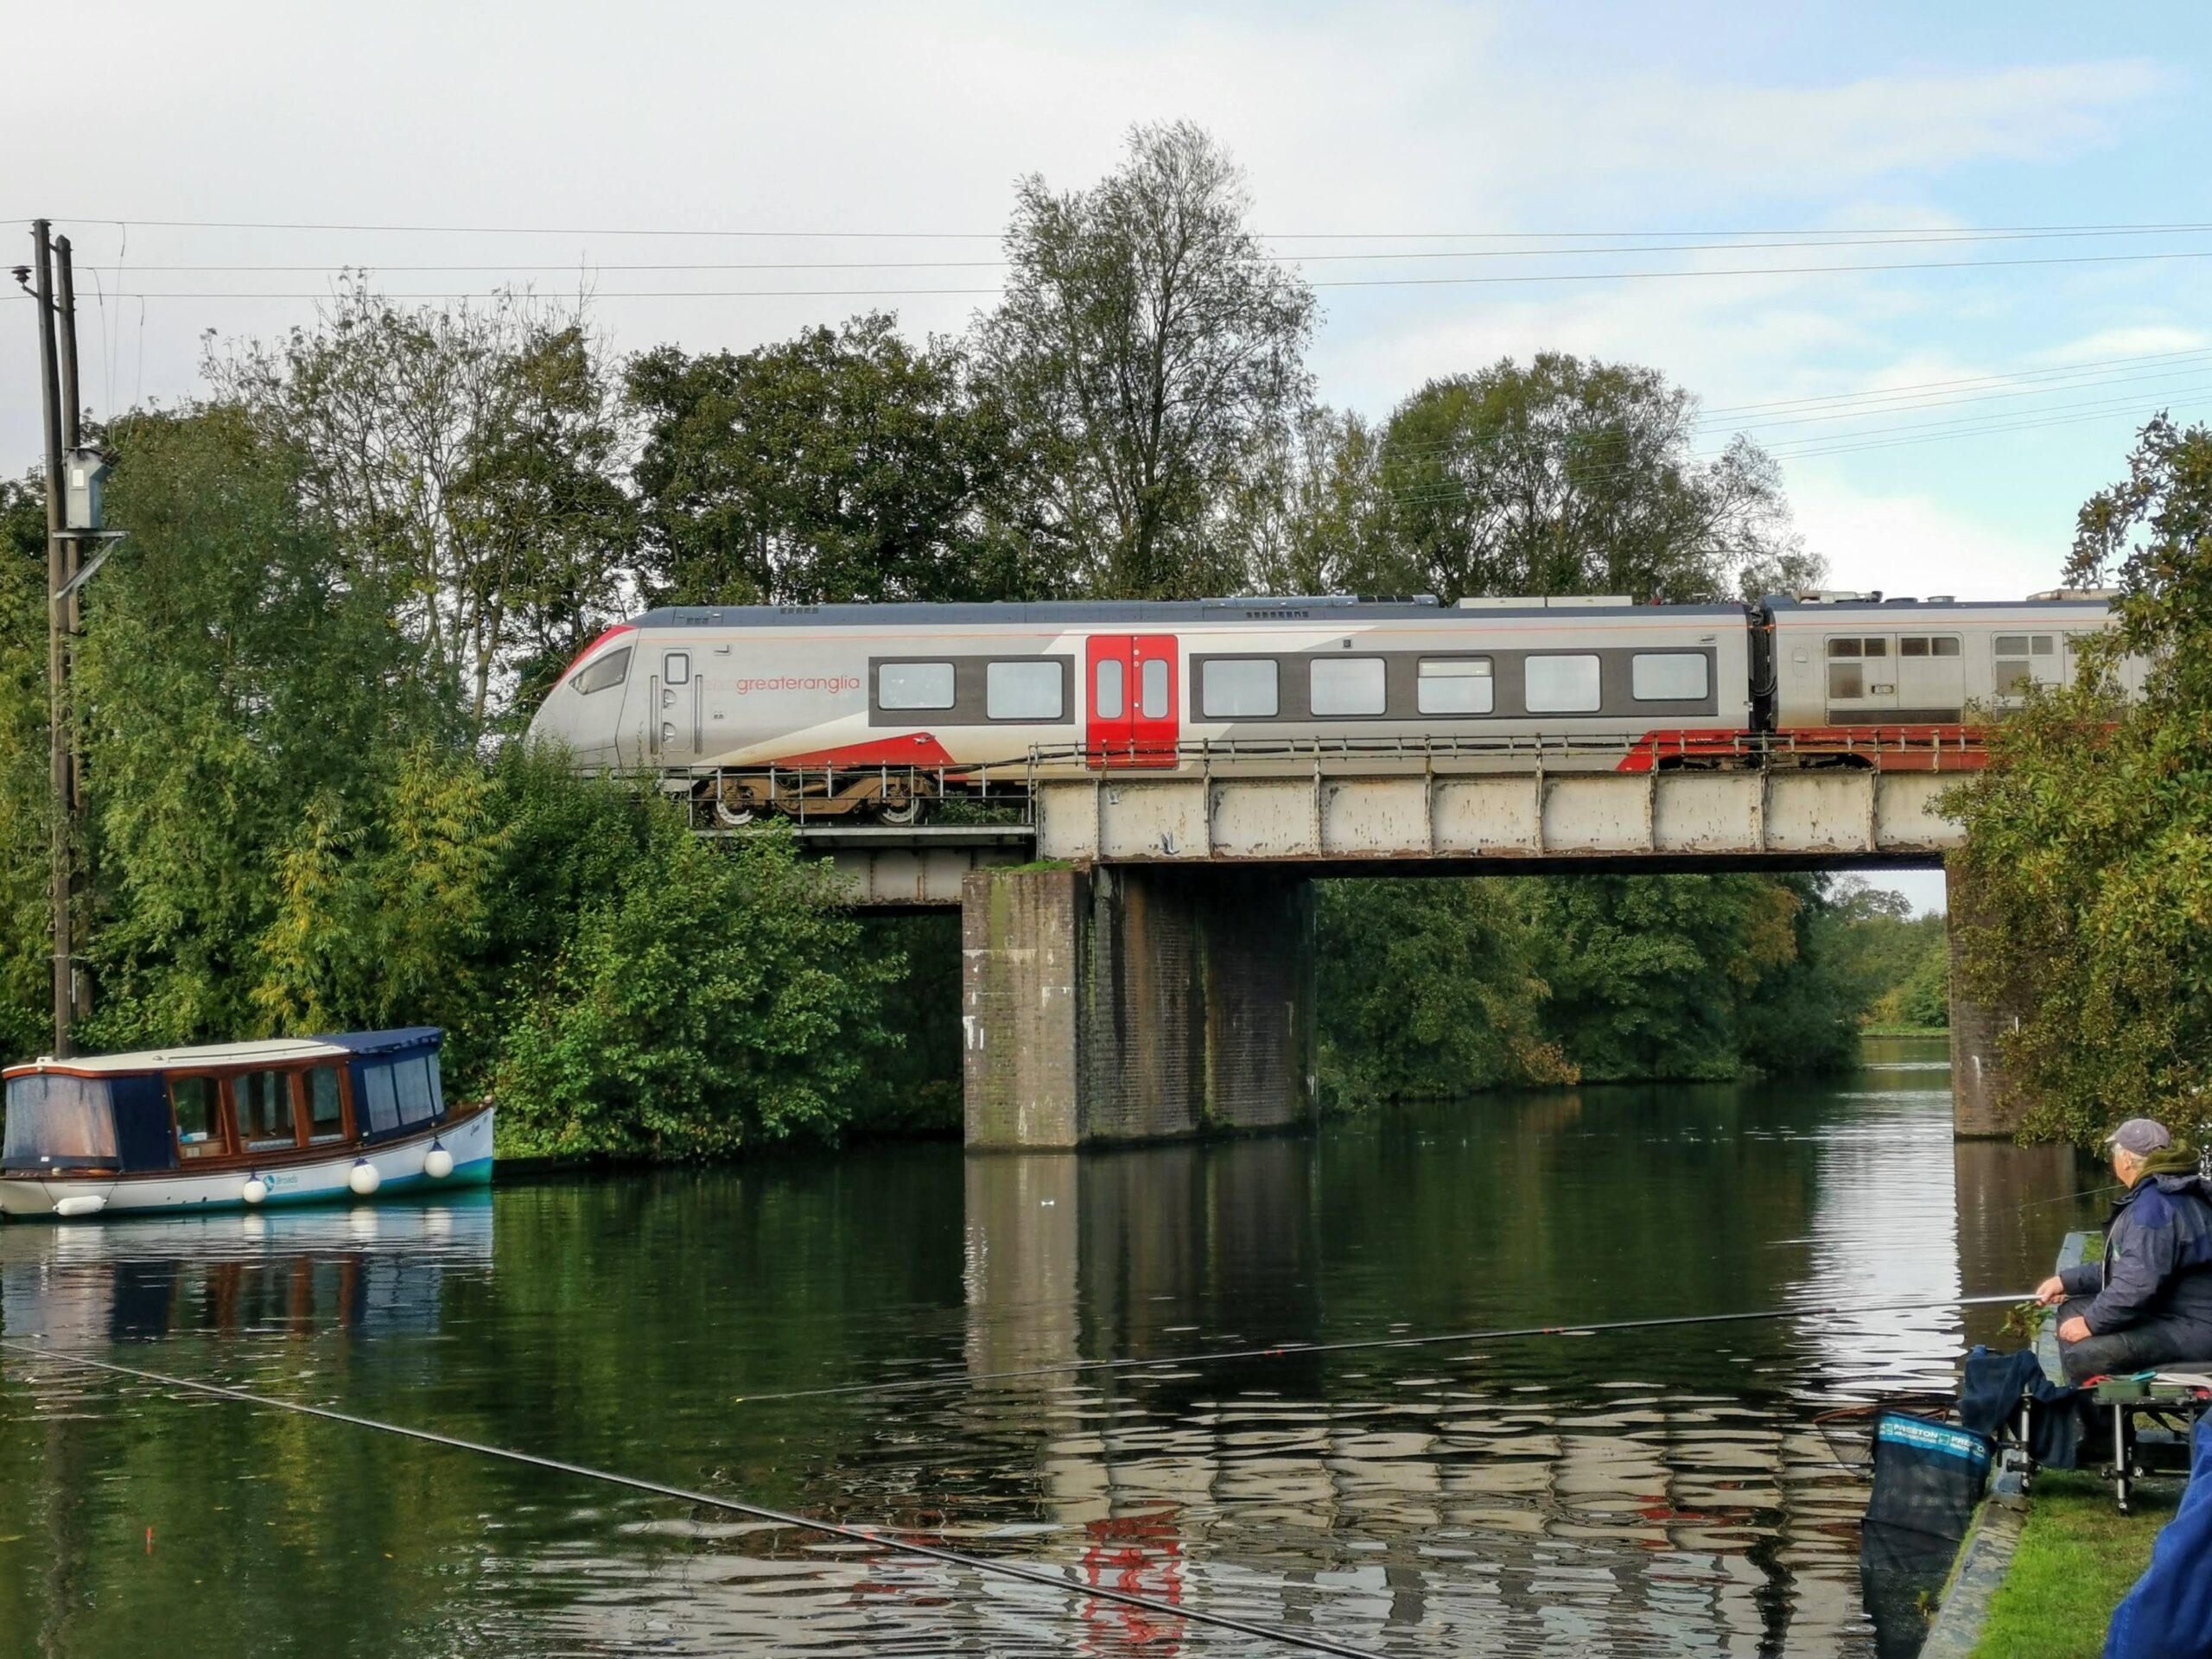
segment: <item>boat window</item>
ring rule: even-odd
[[[1530,713],[1595,713],[1600,707],[1600,659],[1594,654],[1533,655],[1526,659],[1525,706]]]
[[[4,1142],[0,1144],[0,1164],[13,1168],[107,1163],[118,1160],[115,1126],[106,1081],[57,1073],[40,1073],[15,1077],[7,1084]]]
[[[231,1081],[238,1143],[248,1151],[270,1150],[297,1145],[297,1133],[288,1073],[276,1071],[260,1071],[238,1075]]]
[[[1095,717],[1103,720],[1118,720],[1123,714],[1125,664],[1116,658],[1099,660],[1096,665]]]
[[[1202,671],[1201,703],[1204,718],[1274,718],[1279,709],[1277,664],[1271,658],[1218,658],[1205,661]]]
[[[391,1068],[401,1123],[410,1127],[429,1122],[437,1115],[427,1058],[398,1060]]]
[[[388,1065],[371,1065],[364,1067],[361,1073],[366,1100],[367,1134],[383,1134],[397,1129],[399,1124],[398,1107],[391,1067]]]
[[[219,1085],[215,1078],[206,1077],[173,1077],[168,1080],[180,1153],[186,1160],[221,1154],[227,1150],[220,1115]]]
[[[944,709],[955,706],[955,669],[950,661],[881,664],[878,671],[878,706],[885,709]]]
[[[1492,664],[1489,658],[1442,658],[1420,660],[1417,671],[1417,709],[1423,715],[1487,715],[1494,708],[1494,680]]]
[[[1689,701],[1705,699],[1709,690],[1708,660],[1703,652],[1637,653],[1631,658],[1631,693],[1638,701]]]
[[[1386,679],[1384,661],[1379,657],[1316,657],[1311,663],[1309,711],[1316,716],[1351,716],[1382,715],[1386,707]]]
[[[337,1067],[326,1065],[313,1068],[304,1074],[303,1084],[308,1115],[308,1130],[311,1141],[324,1141],[344,1139],[344,1116],[340,1074]]]
[[[1169,715],[1169,664],[1164,658],[1153,658],[1144,661],[1140,667],[1140,715],[1147,720],[1165,720]]]
[[[1064,681],[1059,660],[1048,658],[1036,661],[992,662],[986,669],[986,715],[991,720],[1059,721],[1064,716]]]
[[[589,695],[621,683],[626,678],[632,655],[632,648],[624,647],[607,653],[580,673],[572,683],[578,695]]]

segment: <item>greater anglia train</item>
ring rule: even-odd
[[[1311,751],[1446,759],[1455,770],[1529,765],[1643,770],[1683,766],[1864,766],[1925,768],[1980,764],[1979,728],[2037,685],[2070,680],[2080,637],[2111,625],[2107,594],[2062,589],[2015,602],[1826,594],[1738,604],[1637,605],[1622,597],[1476,600],[1444,608],[1432,599],[1243,598],[1199,601],[687,607],[651,611],[602,634],[570,666],[532,721],[532,738],[564,746],[580,768],[652,773],[692,800],[700,821],[743,825],[763,813],[913,823],[938,800],[1014,796],[1042,774],[1214,767]],[[2128,661],[2121,674],[2133,691],[2142,665]]]

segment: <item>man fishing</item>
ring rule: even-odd
[[[2106,1224],[2103,1261],[2077,1265],[2044,1281],[2037,1292],[2039,1302],[2062,1307],[2057,1333],[2065,1375],[2075,1384],[2097,1375],[2120,1375],[2183,1362],[2212,1363],[2212,1186],[2199,1174],[2196,1155],[2177,1147],[2169,1128],[2153,1119],[2126,1121],[2108,1138],[2113,1171],[2124,1187]]]

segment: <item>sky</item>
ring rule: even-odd
[[[1191,118],[1219,137],[1247,170],[1253,223],[1317,284],[1324,315],[1309,359],[1323,400],[1379,417],[1427,379],[1550,348],[1653,365],[1703,400],[1702,448],[1744,431],[1780,459],[1797,528],[1840,588],[1995,599],[2055,584],[2082,499],[2120,474],[2134,429],[2161,407],[2187,419],[2212,409],[2212,188],[2200,145],[2212,11],[2200,5],[1445,5],[1384,3],[1106,6],[672,3],[308,7],[204,0],[191,7],[122,2],[86,40],[98,97],[55,75],[17,79],[0,194],[23,258],[32,215],[51,216],[76,245],[86,395],[96,413],[193,396],[207,340],[270,336],[311,319],[340,266],[367,267],[391,294],[584,289],[615,347],[745,348],[868,308],[892,308],[912,334],[960,331],[988,298],[1017,179],[1078,188],[1115,166],[1133,124]],[[0,337],[0,467],[36,462],[35,335],[23,301]],[[1940,901],[1934,875],[1898,881],[1919,904]]]

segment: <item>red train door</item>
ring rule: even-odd
[[[1093,766],[1167,766],[1174,765],[1180,729],[1176,684],[1176,639],[1171,635],[1094,635],[1089,639],[1086,663],[1087,756]]]

